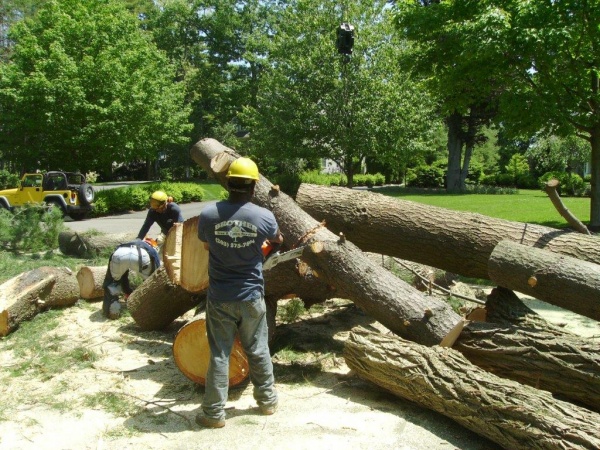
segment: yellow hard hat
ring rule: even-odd
[[[257,165],[250,159],[244,157],[240,157],[231,163],[227,174],[227,178],[239,178],[258,181],[259,179],[259,173]]]
[[[150,200],[150,204],[151,208],[155,209],[159,208],[164,205],[167,201],[168,197],[166,193],[162,191],[156,191],[151,195]]]

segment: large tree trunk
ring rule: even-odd
[[[173,344],[173,356],[176,364],[182,373],[189,379],[199,384],[206,385],[206,376],[210,359],[210,350],[207,336],[205,314],[204,312],[195,316],[191,319],[180,329],[175,337]],[[240,341],[238,337],[235,338],[230,358],[229,371],[229,386],[232,387],[237,385],[244,381],[249,375],[249,367],[247,358]]]
[[[111,251],[120,244],[134,240],[136,237],[136,233],[101,234],[79,233],[69,230],[59,233],[59,249],[64,254],[84,258],[92,258],[97,256],[106,251]]]
[[[76,276],[79,286],[81,298],[90,300],[102,298],[104,294],[103,282],[105,278],[108,267],[107,265],[105,266],[100,266],[96,267],[92,266],[83,266],[78,272]]]
[[[600,412],[600,344],[576,337],[559,336],[551,330],[537,329],[478,322],[471,322],[462,331],[453,348],[459,351],[474,364],[497,375],[524,383],[549,391],[566,399],[582,403]]]
[[[510,241],[501,241],[496,247],[490,256],[488,267],[489,278],[500,286],[511,289],[596,320],[600,320],[600,265],[583,261],[570,257],[523,245]]]
[[[273,211],[289,247],[308,243],[301,258],[328,284],[344,290],[350,298],[367,313],[392,331],[412,340],[428,345],[438,344],[461,318],[453,312],[448,304],[438,299],[427,297],[380,266],[373,263],[354,245],[341,236],[336,236],[300,208],[295,202],[262,176],[256,185],[254,202]],[[226,171],[230,163],[239,156],[234,152],[213,139],[203,139],[192,147],[191,158],[226,187]]]
[[[68,268],[41,267],[24,273],[7,281],[0,286],[0,336],[5,336],[16,329],[23,322],[31,319],[37,314],[50,308],[70,306],[76,303],[79,298],[79,287],[75,275]]]
[[[446,209],[388,197],[381,194],[331,187],[301,184],[295,201],[309,214],[318,220],[325,220],[330,231],[343,234],[364,251],[385,254],[439,268],[462,276],[489,279],[488,260],[496,245],[502,240],[509,240],[524,245],[543,249],[600,265],[600,238],[531,224],[503,220],[477,214]]]
[[[148,278],[132,292],[127,301],[127,306],[135,322],[144,331],[164,329],[178,317],[198,305],[200,301],[200,297],[187,291],[180,286],[171,283],[162,265]]]
[[[395,336],[377,334],[358,328],[353,330],[344,348],[344,355],[348,366],[364,378],[388,390],[396,395],[443,414],[460,424],[508,449],[585,449],[600,448],[600,415],[574,405],[554,399],[549,393],[503,379],[472,365],[459,352],[437,346],[429,348],[403,340]]]

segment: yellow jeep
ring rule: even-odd
[[[84,175],[79,173],[56,171],[44,173],[30,173],[23,175],[17,188],[0,190],[0,206],[10,210],[28,203],[44,203],[50,207],[59,207],[64,215],[68,215],[74,220],[81,220],[92,210],[95,193],[92,186],[86,182]]]

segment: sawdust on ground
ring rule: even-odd
[[[280,410],[273,416],[260,416],[252,397],[252,387],[247,383],[231,389],[227,409],[228,419],[225,427],[217,430],[199,428],[194,421],[202,400],[203,388],[186,378],[179,370],[172,357],[172,343],[177,331],[194,313],[189,313],[161,332],[141,332],[129,315],[113,322],[102,317],[99,302],[82,302],[62,312],[59,326],[42,338],[66,348],[87,348],[98,357],[89,368],[66,368],[60,373],[45,377],[42,363],[36,368],[41,372],[10,376],[10,370],[22,357],[33,358],[37,355],[18,356],[7,338],[0,340],[0,389],[3,406],[0,415],[0,450],[89,449],[279,449],[434,449],[495,450],[497,445],[458,425],[448,418],[391,395],[385,391],[352,375],[342,357],[343,343],[352,327],[356,325],[384,329],[348,301],[327,301],[325,310],[317,314],[308,314],[292,324],[279,324],[273,346],[276,383],[280,398]],[[585,333],[600,335],[597,322],[583,320]],[[126,405],[124,413],[111,413],[110,398]],[[302,355],[301,361],[290,360],[289,353]],[[562,315],[554,321],[575,321]]]

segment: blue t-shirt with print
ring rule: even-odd
[[[249,202],[233,203],[225,200],[205,206],[199,215],[198,236],[200,240],[209,244],[209,284],[208,295],[211,300],[224,302],[253,300],[264,295],[264,284],[262,271],[263,257],[261,247],[265,240],[277,238],[278,225],[272,212]]]

